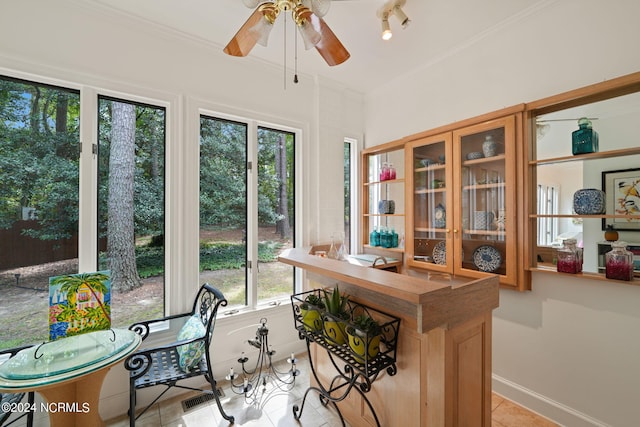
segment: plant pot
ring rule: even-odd
[[[346,340],[346,323],[342,321],[336,321],[331,318],[325,318],[322,324],[323,332],[325,338],[329,344],[334,345],[341,345],[345,344]]]
[[[347,330],[349,344],[353,357],[360,363],[364,363],[371,360],[377,356],[379,352],[379,348],[381,337],[381,333],[372,337],[368,337],[357,330],[353,329]],[[367,354],[365,358],[365,347],[367,350]]]
[[[322,321],[321,316],[319,311],[315,309],[301,309],[302,322],[305,329],[312,332],[317,332],[322,330]]]

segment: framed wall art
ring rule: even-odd
[[[602,188],[606,195],[605,199],[606,207],[606,215],[615,215],[623,217],[609,218],[603,218],[602,223],[602,228],[604,231],[609,224],[616,230],[640,231],[640,168],[628,169],[602,172]]]

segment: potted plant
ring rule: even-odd
[[[326,338],[330,344],[343,345],[346,341],[346,336],[345,332],[346,324],[350,317],[348,310],[348,304],[349,296],[340,292],[337,285],[332,292],[323,289],[324,296],[323,297],[325,309],[325,316],[323,316],[323,331]]]
[[[314,292],[306,296],[306,297],[300,306],[302,323],[305,329],[309,331],[322,331],[322,324],[321,313],[325,308],[320,295]]]
[[[367,314],[361,314],[354,318],[352,322],[346,329],[350,348],[354,357],[358,362],[363,363],[374,358],[378,355],[382,331],[379,322],[374,319]]]

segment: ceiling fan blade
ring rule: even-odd
[[[321,39],[315,46],[317,50],[329,66],[333,66],[338,65],[346,61],[350,57],[350,53],[349,53],[323,19],[313,14],[309,18],[313,26],[321,35]]]
[[[232,56],[247,56],[258,41],[257,34],[250,30],[255,27],[263,17],[263,13],[257,8],[242,26],[224,49],[224,52]]]

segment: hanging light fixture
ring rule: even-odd
[[[394,15],[400,22],[403,28],[407,28],[411,21],[402,9],[407,0],[389,0],[378,10],[377,14],[382,22],[382,32],[381,36],[383,40],[388,40],[392,38],[392,32],[389,23],[389,16]]]

